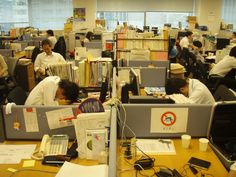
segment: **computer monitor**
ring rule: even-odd
[[[139,76],[138,75],[132,67],[130,70],[130,91],[131,91],[133,95],[140,95],[139,79]]]
[[[102,103],[105,102],[107,93],[109,89],[107,88],[109,87],[108,83],[108,79],[107,79],[103,82],[102,83],[101,88],[100,95],[99,99]]]
[[[217,50],[220,50],[224,48],[228,45],[230,44],[230,39],[226,38],[217,38],[217,41],[216,46]]]
[[[150,30],[150,26],[143,26],[143,30],[145,31],[149,31]]]

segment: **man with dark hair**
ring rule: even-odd
[[[198,104],[213,104],[215,101],[212,95],[206,86],[198,80],[196,79],[190,79],[186,80],[186,79],[175,78],[171,78],[167,80],[167,81],[165,89],[166,89],[166,94],[170,95],[173,94],[182,94],[187,97],[195,103]]]
[[[192,49],[196,48],[191,44],[192,40],[192,35],[194,34],[190,31],[187,31],[185,37],[182,38],[179,44],[182,50],[185,48],[189,49],[187,48],[191,47]]]
[[[50,76],[48,77],[47,77],[38,84],[30,93],[25,103],[25,105],[41,105],[52,106],[62,104],[70,104],[77,101],[79,90],[78,86],[74,83],[67,80],[62,80],[57,76]]]
[[[46,39],[42,41],[42,47],[44,52],[41,53],[37,55],[37,56],[34,63],[34,69],[36,73],[36,77],[46,76],[44,75],[46,74],[45,72],[46,66],[47,68],[50,64],[65,63],[66,63],[65,58],[64,60],[63,56],[58,53],[52,51],[51,44],[51,42],[47,39]]]
[[[235,91],[236,91],[236,82],[235,78],[236,74],[236,46],[230,50],[230,51],[229,55],[227,55],[221,60],[211,69],[209,74],[210,76],[210,78],[216,76],[220,76],[222,77],[219,81],[220,84],[223,84],[232,89]]]
[[[50,29],[46,31],[47,35],[47,38],[51,41],[52,47],[53,50],[54,48],[54,47],[57,41],[57,39],[54,35],[54,34],[53,30]]]

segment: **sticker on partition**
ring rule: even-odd
[[[171,112],[166,112],[162,114],[161,117],[161,121],[164,126],[170,126],[174,125],[176,121],[176,117],[175,113]]]
[[[150,132],[153,133],[177,133],[186,132],[187,128],[188,116],[188,108],[152,108],[151,111],[151,117]]]

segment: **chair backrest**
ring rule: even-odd
[[[58,40],[55,45],[53,51],[59,53],[66,59],[66,45],[65,40],[63,36],[60,36],[58,39]]]
[[[9,102],[13,102],[17,105],[24,105],[25,102],[27,98],[27,94],[26,93],[21,87],[17,86],[11,90],[7,96],[8,103]]]
[[[32,57],[32,59],[33,64],[38,54],[40,54],[42,52],[39,47],[38,48],[37,46],[33,49],[31,59]]]
[[[10,76],[14,76],[15,74],[15,69],[19,59],[14,57],[5,57],[5,60],[8,67],[8,72]]]

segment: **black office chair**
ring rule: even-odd
[[[11,90],[7,96],[7,101],[9,102],[13,102],[17,105],[24,105],[25,102],[27,98],[27,95],[24,89],[19,86],[16,86],[15,88]]]
[[[66,45],[65,40],[63,36],[60,36],[58,39],[58,40],[55,45],[53,51],[61,54],[64,58],[65,60],[66,58]]]

